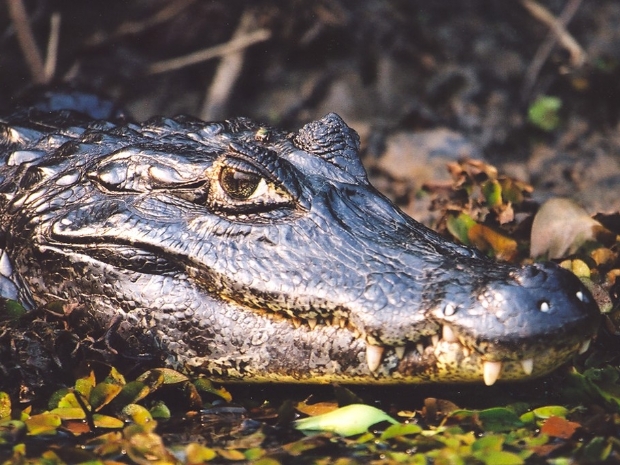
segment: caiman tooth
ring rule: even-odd
[[[341,321],[339,317],[335,316],[331,319],[331,325],[334,326],[341,326],[340,320]]]
[[[317,323],[317,319],[315,318],[309,318],[307,321],[308,324],[311,330],[312,330],[316,327]]]
[[[367,363],[369,368],[371,372],[375,372],[377,370],[381,363],[384,350],[384,347],[375,345],[367,344],[366,347],[366,353]]]
[[[533,371],[534,365],[534,359],[532,358],[528,358],[530,359],[525,359],[521,361],[522,368],[526,375],[530,375]]]
[[[458,342],[458,339],[455,333],[451,327],[447,325],[444,325],[442,329],[442,339],[447,342],[453,343],[454,342]]]
[[[424,347],[422,343],[418,343],[416,346],[417,351],[421,354],[424,352]]]
[[[578,353],[581,354],[586,353],[589,348],[591,341],[591,339],[587,339],[589,340],[584,341],[581,345]]]
[[[339,326],[344,329],[347,325],[347,321],[344,319],[340,319],[339,322]]]
[[[484,383],[488,386],[492,385],[499,379],[502,368],[502,362],[496,361],[485,361],[483,364],[483,375]]]
[[[439,341],[439,335],[435,334],[436,335],[432,335],[431,338],[432,344],[434,347],[438,345]]]
[[[303,321],[299,318],[293,317],[292,319],[291,317],[292,324],[293,324],[295,328],[299,328],[301,326],[302,322]]]
[[[405,354],[405,346],[395,346],[394,349],[396,356],[397,354],[398,359],[402,360]]]

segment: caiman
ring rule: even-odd
[[[520,267],[494,261],[471,249],[448,241],[409,217],[370,185],[359,157],[359,136],[333,112],[291,134],[241,117],[211,124],[189,117],[157,118],[141,123],[127,122],[103,102],[75,92],[30,108],[22,107],[0,121],[0,289],[2,297],[19,301],[27,310],[54,301],[81,304],[104,324],[122,319],[121,328],[133,328],[152,335],[152,342],[169,353],[171,360],[221,381],[385,384],[404,383],[514,380],[545,374],[587,348],[599,324],[599,310],[591,294],[573,274],[549,262]]]

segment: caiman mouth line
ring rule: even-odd
[[[544,347],[544,351],[538,347],[531,348],[528,355],[523,352],[508,349],[505,344],[498,342],[480,341],[461,333],[448,324],[436,323],[436,328],[434,332],[409,341],[402,345],[389,346],[380,344],[373,337],[363,333],[345,317],[319,318],[309,318],[291,317],[287,313],[270,310],[260,310],[247,308],[243,311],[256,313],[266,318],[289,322],[295,330],[319,331],[324,327],[333,327],[350,333],[355,339],[364,341],[366,348],[366,361],[369,371],[376,374],[384,361],[384,355],[392,351],[400,361],[410,358],[424,358],[437,358],[438,352],[445,365],[452,364],[459,359],[461,364],[468,364],[460,369],[469,369],[472,381],[476,380],[475,373],[489,387],[504,376],[508,379],[518,379],[531,376],[537,367],[538,375],[547,373],[556,366],[553,354],[584,354],[589,348],[592,338],[584,339],[577,335],[556,341],[551,337],[535,345]],[[584,296],[580,290],[576,294],[580,301]],[[523,340],[521,345],[527,345]]]

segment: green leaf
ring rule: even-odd
[[[424,430],[418,425],[413,423],[406,424],[402,424],[398,423],[390,426],[382,433],[380,439],[385,440],[390,439],[399,436],[405,436],[409,435],[418,434]]]
[[[203,377],[198,379],[193,382],[193,384],[199,392],[200,391],[216,395],[228,402],[232,401],[232,395],[223,387],[217,387],[208,379]]]
[[[328,431],[333,432],[342,436],[350,436],[360,434],[364,432],[372,425],[383,421],[387,421],[393,424],[397,424],[398,422],[382,411],[374,407],[362,404],[353,404],[328,413],[295,421],[294,424],[295,428],[304,431]]]
[[[499,182],[495,179],[490,179],[482,184],[481,188],[487,204],[491,208],[502,205],[502,188]]]
[[[449,232],[457,239],[462,243],[466,245],[470,245],[469,235],[469,231],[476,223],[474,219],[468,215],[464,213],[460,213],[457,217],[451,215],[447,218],[446,222],[446,226]]]
[[[568,413],[568,409],[562,406],[545,406],[534,409],[533,412],[538,419],[546,419],[552,416],[556,416],[561,418],[565,418]]]
[[[96,427],[100,428],[119,429],[124,427],[125,423],[121,420],[117,418],[111,416],[99,414],[93,414],[93,421]]]
[[[558,113],[562,106],[562,102],[560,98],[552,96],[540,96],[531,104],[528,110],[528,121],[540,129],[548,132],[552,131],[558,127],[560,120]]]
[[[51,434],[55,434],[57,427],[61,426],[61,418],[57,415],[49,413],[42,413],[44,414],[34,415],[24,421],[30,435]]]
[[[502,432],[509,431],[515,428],[522,427],[523,424],[517,415],[512,410],[501,407],[496,408],[492,408],[480,411],[478,415],[478,418],[482,425],[482,429],[487,432]]]
[[[135,423],[139,425],[144,425],[153,421],[152,415],[145,407],[135,404],[131,404],[124,407],[122,411],[123,415],[129,418]]]
[[[122,386],[114,383],[101,382],[92,389],[89,401],[94,411],[97,411],[103,407],[111,402],[122,390]]]
[[[0,420],[6,419],[11,417],[11,402],[10,398],[8,394],[4,392],[0,392]]]

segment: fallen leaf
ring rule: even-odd
[[[361,404],[353,404],[338,409],[328,413],[295,421],[294,425],[296,429],[304,431],[328,431],[333,432],[342,436],[350,436],[363,433],[372,425],[383,421],[387,421],[393,424],[399,423],[384,412],[372,406]]]
[[[550,259],[561,258],[574,253],[587,241],[595,240],[598,230],[605,229],[599,222],[590,217],[584,209],[571,200],[562,198],[553,198],[543,204],[535,216],[532,224],[530,252],[531,257],[535,258],[544,256]]]

